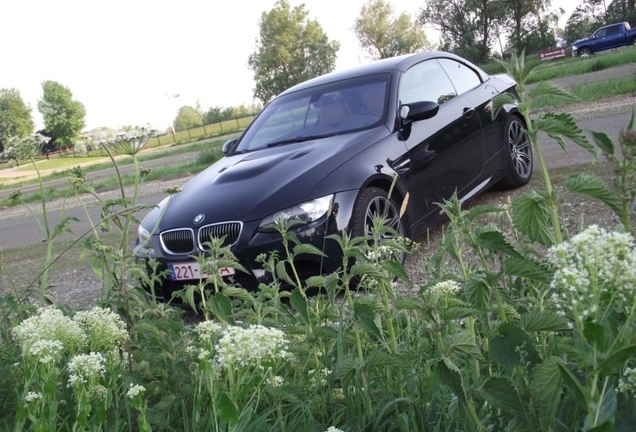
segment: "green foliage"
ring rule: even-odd
[[[425,50],[432,50],[432,46],[429,42],[421,26],[411,20],[407,14],[403,13],[396,18],[393,15],[394,11],[391,5],[383,0],[369,0],[362,8],[358,17],[355,21],[353,30],[362,48],[368,52],[373,59],[377,59],[393,57]]]
[[[31,109],[23,100],[18,90],[12,88],[10,89],[0,89],[0,152],[2,152],[7,145],[11,137],[24,138],[34,132],[34,123],[32,118]]]
[[[184,106],[179,109],[177,114],[173,122],[174,127],[175,131],[180,131],[185,130],[190,128],[199,127],[203,125],[203,116],[201,111],[193,107],[189,106]]]
[[[84,106],[81,102],[73,100],[73,95],[69,88],[62,85],[54,81],[48,81],[42,82],[43,93],[42,97],[38,102],[38,109],[43,118],[45,134],[51,138],[57,146],[68,146],[73,144],[79,138],[79,134],[85,125],[84,121],[86,115],[86,111]]]
[[[254,97],[264,103],[268,102],[274,97],[288,88],[309,79],[332,71],[335,66],[336,55],[340,44],[336,41],[330,41],[317,21],[307,19],[309,12],[305,10],[304,5],[297,6],[292,9],[286,0],[279,0],[273,9],[268,12],[263,12],[259,25],[259,37],[256,51],[249,56],[248,65],[254,72],[254,77],[256,84],[254,91]]]
[[[410,249],[377,219],[370,236],[353,238],[346,232],[325,239],[343,248],[342,266],[336,273],[301,280],[296,268],[298,258],[307,254],[322,256],[322,251],[301,242],[291,223],[277,225],[283,249],[256,258],[273,281],[249,292],[218,272],[223,266],[245,271],[221,239],[210,238],[207,254],[194,257],[207,274],[169,300],[184,300],[201,314],[182,320],[183,310],[157,300],[154,291],[168,275],[153,259],[136,265],[126,242],[126,226],[143,207],[136,202],[136,194],[102,202],[102,218],[92,225],[119,232],[113,247],[96,228],[84,244],[84,252],[102,283],[99,312],[76,312],[64,307],[34,309],[34,290],[22,291],[0,257],[0,275],[10,283],[10,293],[0,292],[0,369],[5,385],[0,387],[1,427],[8,430],[172,430],[215,431],[330,430],[495,430],[524,431],[547,430],[629,431],[636,413],[636,304],[632,301],[636,286],[636,252],[632,235],[590,227],[555,246],[547,221],[547,192],[537,192],[517,198],[510,205],[463,208],[456,196],[440,205],[449,220],[425,284],[418,290],[396,292],[394,281],[408,276],[401,264],[393,259]],[[81,169],[72,170],[71,192],[90,187]],[[73,225],[73,218],[65,217],[52,226],[51,239]],[[594,138],[603,150],[614,154],[614,144],[598,133]]]

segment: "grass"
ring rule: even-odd
[[[142,162],[181,154],[185,152],[201,151],[211,148],[220,148],[225,141],[223,140],[206,140],[204,141],[197,141],[185,144],[173,144],[162,149],[162,151],[155,151],[139,155],[138,161]],[[60,162],[59,167],[73,167],[85,164],[88,158],[79,156],[77,157],[70,157],[56,158],[55,161],[62,160],[66,162]],[[93,172],[112,168],[112,162],[107,158],[102,162],[84,166],[83,167],[84,172]],[[42,177],[44,181],[62,178],[68,176],[68,169],[61,171],[55,171]],[[0,184],[0,189],[13,189],[30,184],[36,183],[36,179],[25,180],[25,181],[8,185]],[[132,160],[128,158],[117,160],[120,166],[132,164]],[[29,162],[27,170],[27,164],[24,165],[24,171],[34,171],[34,167]],[[49,169],[49,167],[41,164],[43,162],[38,162],[39,169]]]
[[[622,65],[636,62],[636,49],[632,47],[611,52],[603,53],[586,58],[574,57],[569,57],[564,59],[551,61],[546,61],[544,66],[535,69],[528,79],[527,84],[574,75],[580,75]],[[503,69],[498,63],[494,62],[480,67],[489,74],[495,74],[504,73]],[[534,61],[539,62],[536,58]]]
[[[148,175],[143,179],[147,182],[162,179],[179,178],[185,175],[196,174],[207,168],[214,162],[222,157],[221,148],[223,141],[216,141],[203,146],[200,144],[189,150],[201,150],[201,152],[194,162],[172,166],[165,166],[152,169]],[[119,185],[117,178],[110,178],[110,179],[93,183],[92,185],[97,192],[114,189]],[[67,195],[67,188],[47,188],[45,194],[47,199],[61,198]],[[40,195],[38,191],[36,193],[25,195],[21,197],[21,201],[25,203],[31,203],[40,200]],[[163,153],[153,154],[141,160],[149,160],[169,155],[182,153],[182,151],[177,151],[173,150],[167,154]],[[122,177],[125,185],[134,185],[134,174],[124,174]],[[10,207],[20,204],[11,199],[0,200],[0,207]],[[68,173],[60,173],[60,177],[68,176]],[[132,163],[128,159],[126,163]],[[110,164],[106,167],[111,168]]]
[[[575,101],[566,101],[551,97],[543,97],[537,100],[538,107],[544,107],[548,106],[557,107],[562,107],[570,104],[574,102],[587,102],[599,100],[613,96],[624,94],[632,94],[636,95],[636,80],[632,75],[624,77],[572,86],[568,90],[579,99]]]

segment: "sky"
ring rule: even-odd
[[[165,130],[174,118],[180,106],[199,104],[204,111],[213,106],[227,107],[253,103],[253,72],[247,68],[248,56],[255,51],[261,14],[273,8],[277,0],[235,0],[231,1],[173,0],[0,0],[0,88],[16,88],[32,110],[37,129],[44,127],[36,105],[42,94],[41,83],[46,80],[56,81],[71,89],[74,99],[84,103],[86,110],[86,130],[104,126],[113,128],[149,124],[160,130]],[[292,7],[304,3],[310,18],[318,21],[329,38],[341,43],[335,70],[345,69],[370,61],[368,55],[359,46],[351,28],[365,0],[288,0]],[[388,0],[396,12],[416,16],[424,4],[424,0]],[[566,10],[561,27],[580,0],[552,0],[553,7]],[[437,42],[437,34],[428,28],[429,41]]]

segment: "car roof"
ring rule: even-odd
[[[350,68],[345,70],[329,73],[306,81],[296,85],[282,92],[279,96],[323,84],[357,77],[396,71],[400,71],[404,72],[412,66],[422,61],[434,58],[448,58],[460,61],[468,65],[481,75],[483,80],[487,79],[488,75],[483,71],[473,64],[462,58],[453,54],[444,52],[421,52],[423,53],[410,54],[374,61],[370,63]]]

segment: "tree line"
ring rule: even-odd
[[[636,0],[583,0],[568,19],[565,29],[558,29],[558,21],[565,11],[552,9],[552,0],[425,0],[416,17],[405,13],[397,14],[387,0],[369,0],[362,7],[351,28],[363,50],[374,60],[431,49],[452,52],[476,63],[486,63],[493,57],[504,58],[508,53],[535,52],[556,47],[558,36],[569,43],[589,35],[597,28],[608,23],[626,21],[636,26]],[[294,85],[320,75],[333,71],[340,46],[338,41],[329,39],[318,22],[309,18],[309,12],[303,4],[292,8],[287,0],[279,0],[271,10],[263,12],[260,19],[256,50],[247,58],[248,67],[254,72],[254,98],[258,103],[228,107],[214,106],[205,111],[199,106],[181,106],[173,120],[176,131],[232,119],[253,115],[276,96]],[[50,142],[58,146],[68,146],[75,142],[84,126],[85,110],[84,105],[74,100],[70,89],[54,81],[44,81],[42,85],[44,94],[38,102],[38,108],[44,119],[44,128],[40,133],[51,138]],[[32,133],[34,128],[30,107],[24,103],[17,89],[0,89],[0,152],[12,137],[22,138]],[[429,41],[424,30],[429,25],[441,34],[437,45]]]

